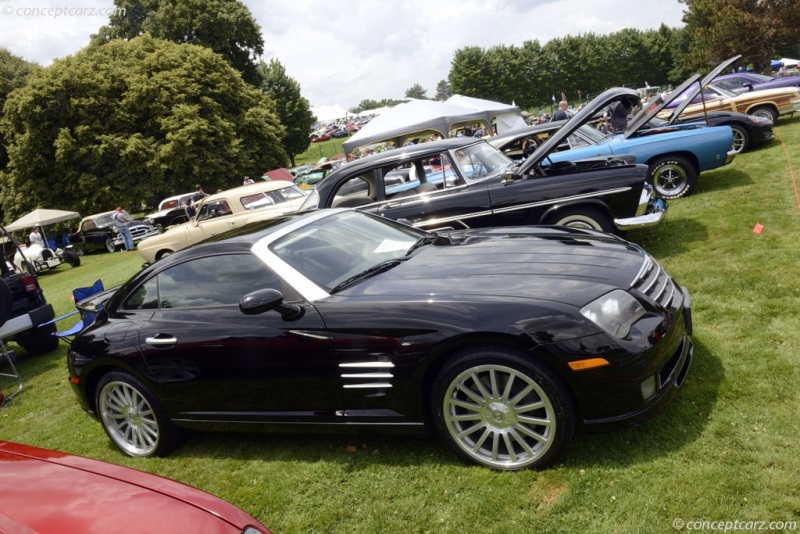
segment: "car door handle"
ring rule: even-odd
[[[169,337],[147,337],[145,340],[145,344],[153,346],[171,346],[176,345],[178,341],[176,337],[171,336]]]

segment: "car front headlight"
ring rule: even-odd
[[[627,292],[619,289],[606,294],[580,309],[581,314],[610,334],[618,338],[625,338],[629,333],[633,324],[645,314],[645,310],[639,302]]]

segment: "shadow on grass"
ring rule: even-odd
[[[713,194],[717,191],[749,186],[756,182],[748,173],[739,170],[727,168],[723,168],[718,170],[702,173],[699,177],[693,196],[708,194]]]
[[[695,219],[668,215],[658,226],[629,231],[624,238],[641,246],[656,258],[660,259],[685,253],[693,249],[696,243],[701,243],[708,240],[708,233],[706,225]]]
[[[717,403],[719,388],[725,377],[722,361],[694,339],[695,345],[693,363],[685,382],[672,403],[661,413],[644,425],[600,433],[580,433],[570,449],[566,463],[568,467],[593,467],[602,466],[616,468],[651,462],[681,449],[701,436]]]
[[[451,467],[468,465],[442,441],[430,434],[412,435],[341,434],[207,433],[191,432],[182,446],[170,456],[175,459],[257,461],[311,464],[321,462],[343,466],[347,470],[358,470],[376,466],[418,466],[428,464]],[[579,433],[568,450],[564,465],[570,469],[601,465],[614,468],[649,462],[681,449],[701,435],[717,400],[719,386],[725,376],[721,361],[701,345],[696,343],[693,364],[686,381],[673,402],[647,424],[636,427],[625,427],[601,433]]]
[[[170,456],[197,459],[234,459],[240,461],[269,461],[281,463],[299,463],[312,464],[320,462],[342,465],[348,470],[363,469],[373,465],[392,466],[417,466],[431,463],[438,465],[467,465],[442,442],[431,434],[411,435],[341,434],[275,434],[269,433],[233,434],[201,433],[191,432],[184,445]]]

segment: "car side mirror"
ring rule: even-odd
[[[246,315],[255,315],[263,313],[267,311],[274,310],[281,314],[284,319],[289,320],[299,319],[303,314],[304,310],[301,306],[285,304],[283,302],[283,296],[281,292],[271,288],[257,290],[247,294],[240,300],[239,306],[242,313]]]
[[[512,168],[504,172],[501,177],[501,182],[505,183],[520,180],[524,178],[524,175],[518,171],[518,166],[512,166]]]

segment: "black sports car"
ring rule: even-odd
[[[641,248],[620,238],[591,230],[557,227],[515,227],[428,233],[397,222],[348,209],[331,209],[253,223],[174,254],[141,271],[118,289],[92,324],[75,339],[68,352],[69,379],[83,408],[96,415],[114,444],[130,456],[164,455],[179,443],[182,429],[270,431],[288,430],[417,432],[431,424],[456,452],[479,465],[508,470],[546,466],[565,450],[576,427],[604,427],[623,422],[642,422],[666,406],[686,377],[692,355],[689,295]]]

